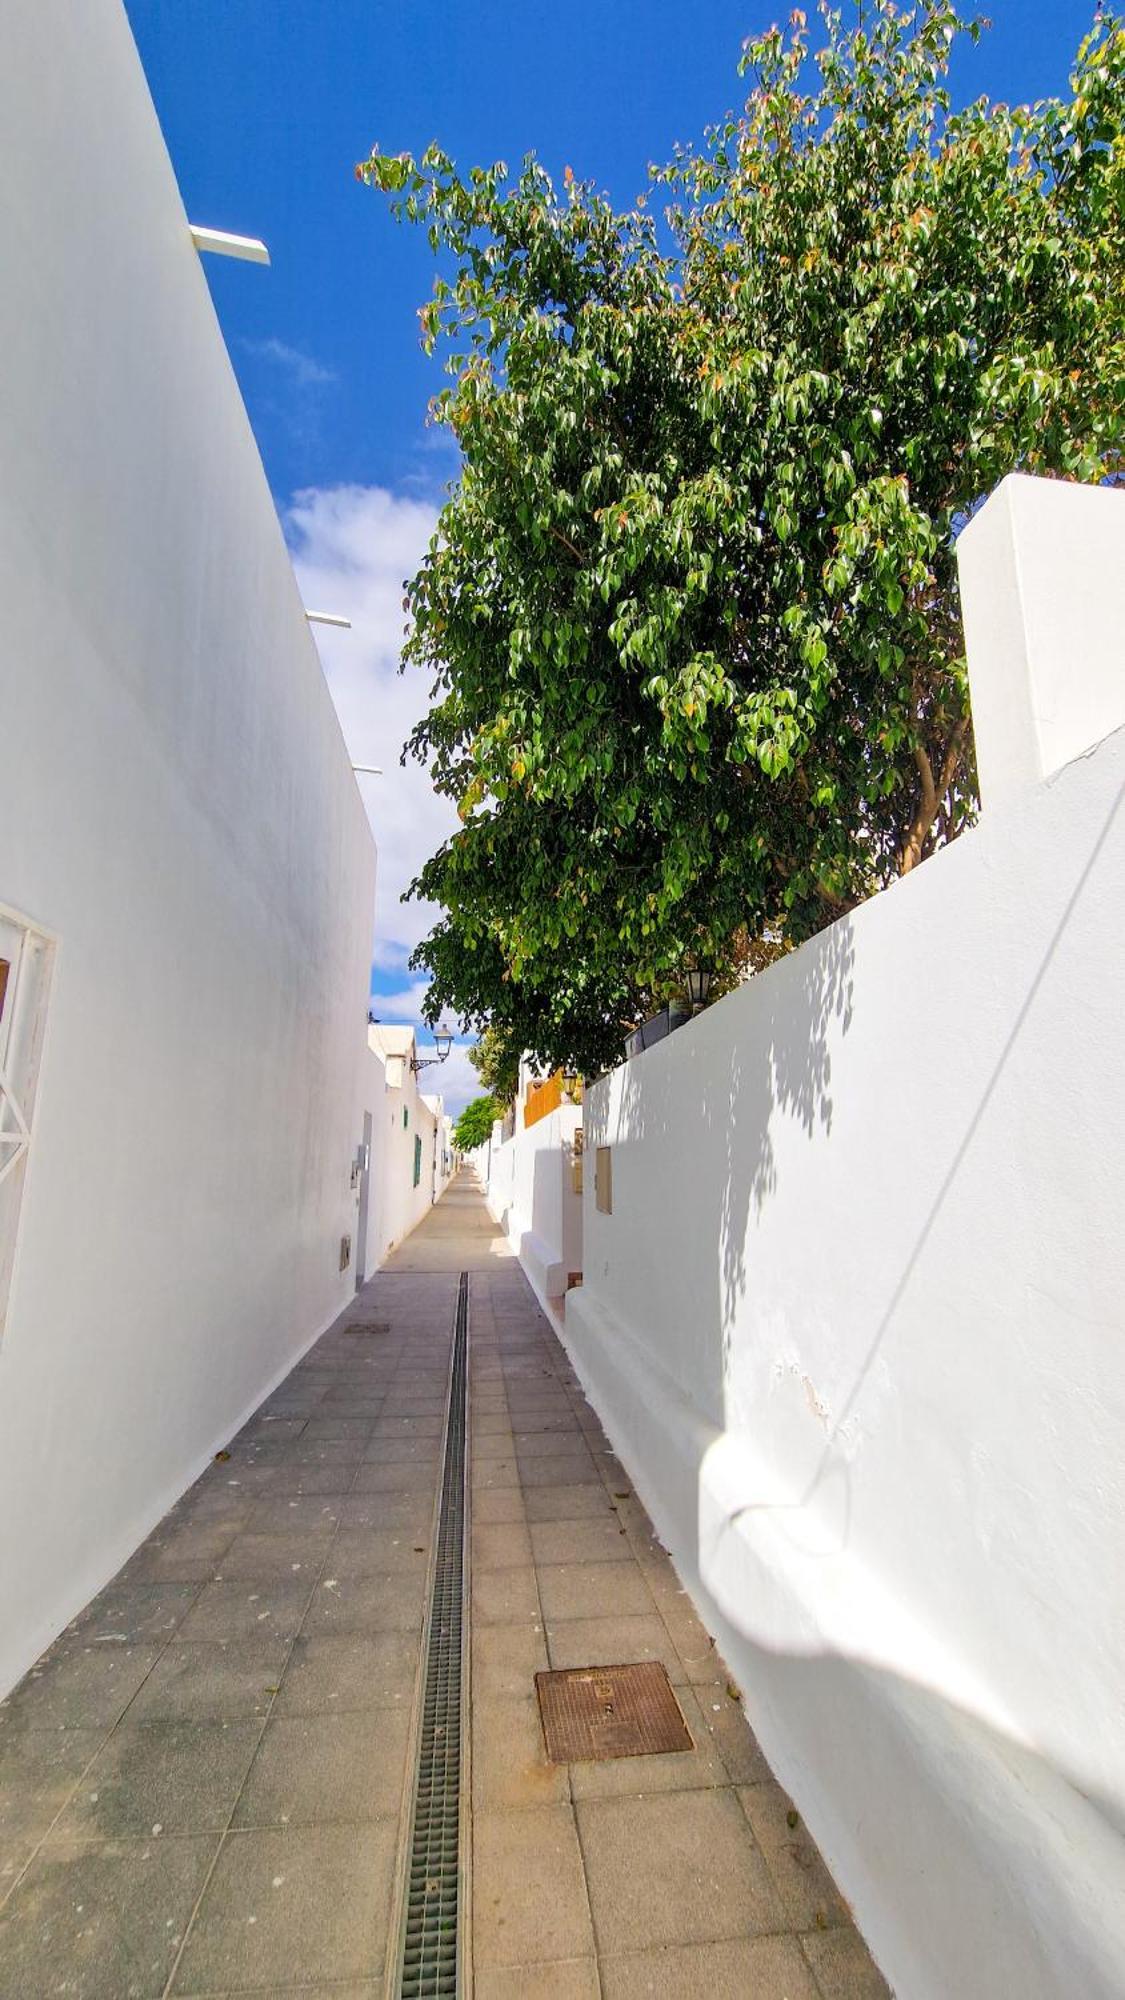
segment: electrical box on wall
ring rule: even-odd
[[[342,1273],[349,1267],[351,1259],[351,1236],[345,1233],[340,1240],[339,1268]]]
[[[612,1213],[612,1180],[611,1149],[607,1146],[598,1146],[595,1151],[595,1205],[598,1212],[606,1214]]]

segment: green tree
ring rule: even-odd
[[[476,1046],[470,1049],[469,1058],[486,1088],[497,1102],[504,1106],[512,1104],[518,1092],[521,1049],[512,1047],[505,1039],[499,1028],[490,1025],[485,1027]]]
[[[421,323],[427,347],[448,335],[452,381],[434,406],[461,446],[462,471],[408,600],[413,619],[404,657],[434,677],[434,705],[411,741],[463,822],[415,885],[445,911],[416,960],[433,974],[428,1006],[492,1024],[504,1047],[587,1072],[618,1054],[622,1027],[673,988],[693,959],[729,969],[736,938],[801,940],[958,834],[976,808],[975,776],[953,552],[958,525],[1013,467],[1095,481],[1121,468],[1125,398],[1125,28],[1103,19],[1079,48],[1069,96],[1021,109],[980,101],[952,114],[945,85],[951,45],[966,28],[951,0],[869,0],[861,26],[826,8],[815,53],[803,15],[745,45],[746,106],[652,177],[668,206],[662,232],[643,198],[625,214],[569,175],[560,191],[532,158],[511,182],[502,163],[461,176],[437,146],[418,159],[376,153],[356,170],[426,230],[444,264]]]
[[[491,1132],[494,1120],[502,1115],[503,1108],[488,1094],[470,1102],[461,1113],[453,1128],[454,1143],[461,1152],[469,1152],[486,1143]]]

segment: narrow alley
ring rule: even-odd
[[[688,2000],[868,2000],[887,1992],[821,1862],[755,1745],[722,1663],[692,1609],[529,1286],[467,1172],[120,1572],[0,1707],[0,1992],[8,1999],[147,2000],[150,1995],[319,1995],[351,2000],[399,1989],[400,1932],[414,1804],[417,1729],[459,1273],[469,1273],[469,1410],[470,1744],[471,1840],[461,1842],[460,1871],[472,1894],[462,1953],[479,2000]],[[543,1669],[663,1661],[693,1744],[689,1751],[567,1764],[547,1762],[533,1677]]]

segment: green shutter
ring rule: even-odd
[[[421,1175],[422,1149],[421,1136],[416,1133],[414,1141],[414,1160],[413,1183],[415,1187],[419,1186]]]

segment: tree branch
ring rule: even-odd
[[[963,716],[956,726],[945,753],[936,783],[928,753],[920,741],[914,745],[913,756],[921,781],[922,797],[899,855],[899,874],[904,875],[912,870],[923,857],[928,837],[955,776],[962,757],[969,717]]]

